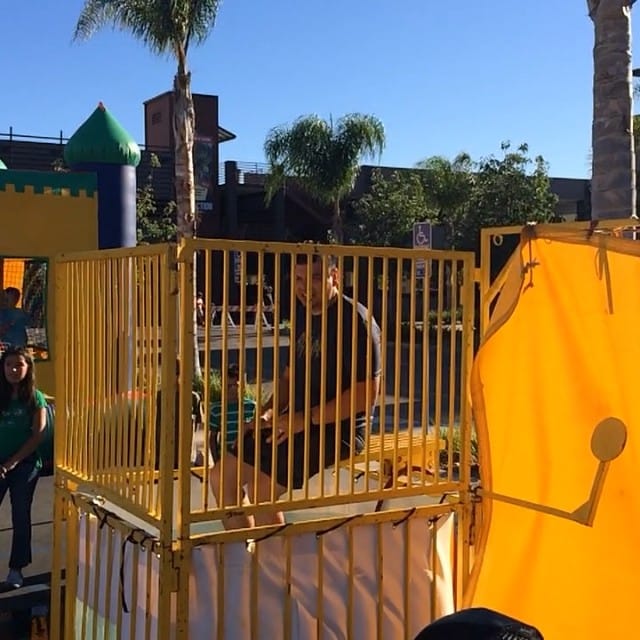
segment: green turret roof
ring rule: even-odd
[[[64,159],[69,166],[86,163],[100,163],[121,165],[138,166],[141,156],[139,147],[126,131],[106,109],[101,102],[94,112],[76,131],[66,144],[64,152]]]
[[[0,157],[0,170],[6,170],[7,168],[7,167],[4,163]]]

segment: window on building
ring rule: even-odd
[[[162,119],[162,112],[158,111],[152,114],[151,119],[151,124],[153,125],[161,123]]]

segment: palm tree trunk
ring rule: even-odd
[[[333,242],[342,245],[344,240],[344,235],[340,203],[340,198],[335,198],[333,205],[333,210],[331,234]]]
[[[632,0],[587,0],[589,14],[594,23],[595,41],[593,53],[594,69],[593,87],[592,174],[592,219],[624,219],[636,214],[635,161],[632,110],[631,25],[631,10]]]
[[[197,222],[195,203],[195,188],[193,155],[195,120],[195,113],[191,88],[191,74],[186,69],[186,60],[183,56],[179,60],[178,71],[174,78],[174,112],[173,116],[175,169],[175,186],[177,210],[177,231],[178,239],[195,237]],[[193,309],[194,361],[194,375],[198,378],[202,378],[202,369],[200,359],[198,335],[197,313],[195,303],[197,292],[197,281],[196,254],[193,258],[193,287],[191,305]]]

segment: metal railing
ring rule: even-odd
[[[193,291],[192,273],[196,262],[205,275],[200,287],[206,305],[252,310],[238,313],[236,325],[206,326],[197,335],[204,375],[202,388],[205,417],[210,415],[214,401],[221,418],[214,435],[207,419],[200,435],[182,424],[182,434],[190,435],[181,452],[182,524],[192,523],[242,514],[260,520],[276,508],[283,511],[320,506],[384,501],[406,495],[441,494],[458,488],[457,465],[466,451],[454,451],[455,445],[468,441],[470,417],[464,391],[472,353],[473,311],[473,255],[464,253],[342,247],[197,240],[183,245],[180,250],[181,292]],[[239,437],[227,418],[231,401],[224,374],[232,362],[239,368],[239,398],[245,397],[249,380],[255,417],[274,412],[279,417],[266,423],[262,437]],[[188,454],[200,443],[202,460],[209,461],[212,441],[224,454],[213,469],[204,465],[201,485],[191,489]],[[192,307],[181,304],[181,358],[189,372],[193,358]],[[257,282],[271,281],[273,292],[272,324],[256,323],[254,316],[262,317],[267,305],[262,295],[255,297],[246,285],[251,270]],[[261,481],[260,469],[276,468],[279,455],[298,461],[283,474],[271,473],[268,486]],[[192,378],[181,379],[182,419],[186,419]],[[436,285],[436,294],[421,285],[419,275],[424,267]],[[240,476],[239,459],[253,468],[252,477]],[[368,382],[375,368],[379,374],[380,393]],[[338,293],[334,299],[331,286],[319,286],[319,277],[325,285],[335,278]],[[379,357],[369,332],[378,330]],[[269,441],[280,438],[286,444],[276,449]],[[314,299],[312,306],[299,303],[306,296]],[[339,424],[338,438],[332,430]]]
[[[262,162],[252,162],[232,161],[236,171],[236,184],[245,184],[260,185],[264,184],[265,177],[270,173],[270,164]],[[218,184],[222,185],[226,183],[226,174],[224,162],[218,169]]]
[[[56,266],[57,279],[55,365],[58,385],[55,442],[55,462],[58,475],[64,481],[82,485],[136,516],[168,537],[172,535],[173,480],[175,436],[173,429],[163,430],[163,425],[175,422],[176,366],[176,354],[176,286],[175,247],[157,245],[133,249],[92,252],[59,257]]]

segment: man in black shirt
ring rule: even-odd
[[[248,484],[248,494],[252,499],[255,490],[258,502],[270,501],[273,476],[278,497],[290,489],[299,489],[313,476],[336,463],[336,450],[339,461],[348,458],[352,449],[357,455],[364,447],[366,436],[366,421],[377,400],[381,377],[380,329],[365,307],[340,293],[338,287],[338,270],[334,259],[328,258],[324,264],[321,256],[298,255],[294,266],[295,290],[298,302],[294,331],[291,339],[296,341],[293,369],[287,365],[278,382],[278,407],[273,407],[273,398],[266,403],[255,425],[245,426],[241,455],[243,462],[238,470],[238,458],[230,454],[224,462],[226,505],[236,503],[238,471],[242,485]],[[255,523],[245,516],[233,516],[224,524],[229,528],[247,527]],[[285,522],[282,512],[275,512],[267,516],[257,517],[255,524],[275,524]],[[212,477],[213,492],[219,497],[219,480],[214,473]],[[254,490],[255,465],[259,467],[258,482]],[[310,335],[307,337],[307,313],[310,313]],[[308,453],[305,471],[305,442],[308,438]],[[323,315],[326,319],[324,336],[322,331]],[[289,397],[292,377],[293,397]],[[277,449],[273,466],[273,446]],[[342,324],[341,340],[339,329]]]

